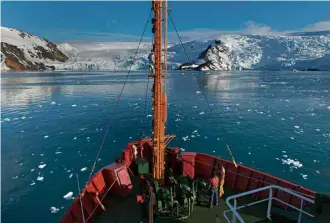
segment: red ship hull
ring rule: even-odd
[[[235,166],[233,162],[207,154],[191,152],[182,152],[179,158],[179,148],[171,148],[172,153],[167,153],[167,165],[171,166],[173,170],[180,171],[183,176],[190,175],[192,178],[197,177],[207,179],[210,177],[212,169],[218,161],[226,169],[225,184],[238,193],[255,189],[270,185],[277,185],[314,198],[316,193],[313,191],[271,175],[242,165]],[[134,162],[136,153],[150,161],[152,157],[152,145],[149,139],[130,143],[125,150],[124,148],[122,157],[116,159],[116,162],[104,167],[95,174],[88,182],[86,188],[81,191],[80,195],[84,212],[85,222],[94,222],[95,216],[106,210],[102,206],[102,200],[109,190],[114,194],[124,197],[129,194],[133,186],[130,179],[131,167]],[[83,222],[83,214],[81,210],[80,199],[78,195],[74,200],[71,206],[59,222],[63,223]],[[299,199],[281,191],[276,191],[273,196],[280,199],[293,206],[299,208],[301,203]],[[254,198],[259,199],[268,197],[268,192],[262,191],[253,195]],[[277,206],[285,210],[289,207],[279,202]],[[143,150],[135,151],[133,145],[136,145]]]

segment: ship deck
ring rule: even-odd
[[[131,195],[126,198],[121,198],[110,194],[104,201],[106,211],[95,217],[95,222],[100,223],[144,223],[148,221],[142,205],[137,203],[136,199],[136,195],[140,193],[139,188],[139,183],[137,179],[133,179],[133,183],[134,189]],[[225,187],[225,195],[219,201],[219,206],[210,208],[208,206],[208,195],[207,191],[203,192],[202,197],[203,199],[200,205],[195,205],[194,211],[188,219],[181,221],[156,217],[153,222],[162,223],[168,222],[171,223],[180,222],[195,223],[199,223],[203,222],[208,223],[212,222],[217,223],[227,222],[223,215],[223,211],[228,210],[225,200],[228,196],[235,194],[229,187]],[[248,207],[241,211],[239,213],[246,223],[256,223],[254,222],[263,223],[269,222],[276,223],[292,223],[297,221],[283,216],[276,213],[272,213],[272,221],[269,221],[266,217],[267,203],[262,203],[254,206]],[[250,197],[245,197],[238,200],[238,205],[256,201]],[[312,221],[305,219],[301,222],[319,222],[317,221]],[[232,214],[228,213],[230,220]]]

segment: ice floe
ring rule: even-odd
[[[16,177],[12,177],[12,179],[18,179],[19,176],[14,176]]]
[[[201,94],[201,91],[196,91],[196,94]]]
[[[33,168],[29,171],[34,172],[35,170],[35,168]]]
[[[304,165],[303,164],[297,160],[294,160],[289,158],[287,159],[282,159],[282,163],[290,166],[290,168],[296,168],[294,169],[300,168]]]
[[[189,140],[189,136],[186,136],[181,138],[185,141]]]
[[[56,103],[57,102],[53,101],[52,100],[51,105],[56,105]]]
[[[78,105],[74,104],[70,106],[75,107]]]
[[[63,196],[64,199],[69,200],[73,199],[73,192],[69,191],[71,192],[69,192]]]
[[[22,116],[21,118],[22,120],[26,119],[26,116]]]
[[[35,181],[32,181],[30,184],[30,186],[34,186],[36,184]]]
[[[57,151],[56,150],[55,154],[61,154],[63,152]]]
[[[5,122],[9,122],[10,120],[10,118],[5,118],[4,120]]]
[[[83,167],[85,168],[81,168],[80,171],[83,172],[87,170],[87,167]]]
[[[321,130],[319,129],[314,129],[319,132]]]
[[[52,214],[54,214],[58,212],[59,210],[59,209],[55,207],[52,207],[49,209]]]
[[[77,138],[78,137],[74,137],[73,140],[76,140]]]
[[[44,179],[44,177],[42,176],[38,176],[37,178],[37,182],[38,181],[42,182]]]
[[[45,135],[44,137],[45,139],[49,138],[49,135]]]
[[[301,126],[295,125],[294,128],[299,129],[300,127]]]
[[[303,178],[304,179],[306,180],[308,175],[302,174],[301,175]]]
[[[201,115],[205,114],[203,111],[198,114]]]
[[[70,179],[73,177],[73,173],[72,172],[69,176],[69,180]]]
[[[47,165],[45,164],[41,164],[37,167],[40,169],[42,169]]]

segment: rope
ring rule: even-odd
[[[82,215],[83,219],[83,223],[87,222],[85,220],[85,219],[83,207],[82,201],[81,194],[79,194],[80,204]],[[78,193],[80,193],[80,189],[79,180],[78,173],[76,173],[77,185],[78,189]]]
[[[118,180],[118,176],[117,175],[116,179],[110,186],[106,192],[103,196],[100,201],[102,202],[103,200],[106,196],[110,190]],[[97,205],[93,210],[86,220],[88,222],[89,219],[91,218],[95,211],[100,205],[99,202]]]
[[[142,121],[141,130],[141,138],[144,136],[143,125],[146,119],[146,115],[147,103],[148,92],[149,86],[149,82],[150,78],[148,76],[146,89],[145,96],[144,111],[144,117]]]
[[[101,151],[105,142],[105,140],[107,136],[110,129],[111,123],[111,119],[108,123],[106,130],[97,154],[95,160],[88,178],[88,182],[87,180],[86,185],[87,188],[87,184],[92,175],[94,171]],[[115,107],[115,112],[118,107],[122,94],[127,83],[128,78],[131,72],[133,66],[133,62],[129,70],[121,90],[117,98],[117,101]],[[153,11],[150,11],[148,19],[143,30],[143,32],[140,38],[138,46],[135,52],[134,58],[134,62],[136,60],[137,54],[139,50],[143,37],[150,19],[152,12]]]
[[[209,102],[201,85],[195,72],[192,72],[192,73],[196,79],[198,86],[199,90],[201,91],[204,99],[210,111],[212,111],[212,108]],[[185,54],[189,62],[190,64],[191,62],[191,61],[187,52],[184,46],[180,36],[172,18],[171,14],[169,13],[168,13],[171,22],[174,28],[180,42],[182,47],[183,47],[184,51]],[[219,138],[222,140],[226,147],[230,155],[235,166],[236,168],[237,166],[237,165],[234,157],[228,143],[227,144],[227,140],[225,140],[225,138],[220,136]]]

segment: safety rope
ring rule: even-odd
[[[140,127],[141,133],[141,138],[145,136],[143,129],[143,125],[144,125],[146,118],[147,120],[146,116],[147,102],[148,94],[149,86],[149,82],[150,78],[148,76],[147,82],[145,96],[144,110],[143,115],[144,113],[144,119],[143,117],[141,128]]]
[[[98,203],[91,213],[86,220],[87,223],[88,221],[93,215],[96,210],[100,205],[100,204],[106,196],[111,189],[117,181],[118,183],[119,181],[118,176],[116,176],[116,180],[112,183],[106,192],[102,197],[100,201],[102,201],[99,203]]]
[[[110,129],[111,123],[111,119],[108,123],[105,133],[98,151],[94,162],[91,170],[87,181],[86,182],[86,188],[88,183],[88,182],[91,178],[92,175],[94,171],[101,151],[105,142],[105,140],[107,136]],[[114,109],[115,111],[116,112],[122,95],[124,90],[127,83],[128,78],[130,74],[134,63],[133,62],[126,76],[126,78],[123,85],[121,90],[117,98],[117,101]],[[144,27],[143,32],[140,38],[138,46],[135,52],[134,58],[134,62],[136,60],[139,49],[146,29],[151,17],[152,11],[150,11],[147,22],[146,23]]]
[[[185,55],[190,63],[191,63],[191,61],[180,36],[174,22],[170,13],[168,13],[170,20],[174,28],[180,42],[180,43],[184,50]],[[196,79],[198,87],[201,92],[206,103],[210,111],[212,111],[212,108],[209,102],[201,85],[195,72],[192,72],[192,73]],[[230,155],[235,166],[236,168],[237,166],[237,165],[234,157],[228,143],[227,142],[223,136],[218,137],[222,140],[225,145]]]
[[[79,194],[80,204],[82,215],[83,219],[83,223],[87,222],[85,220],[85,219],[83,206],[81,194]],[[78,193],[80,193],[80,187],[78,173],[76,173],[77,185],[78,189]]]

